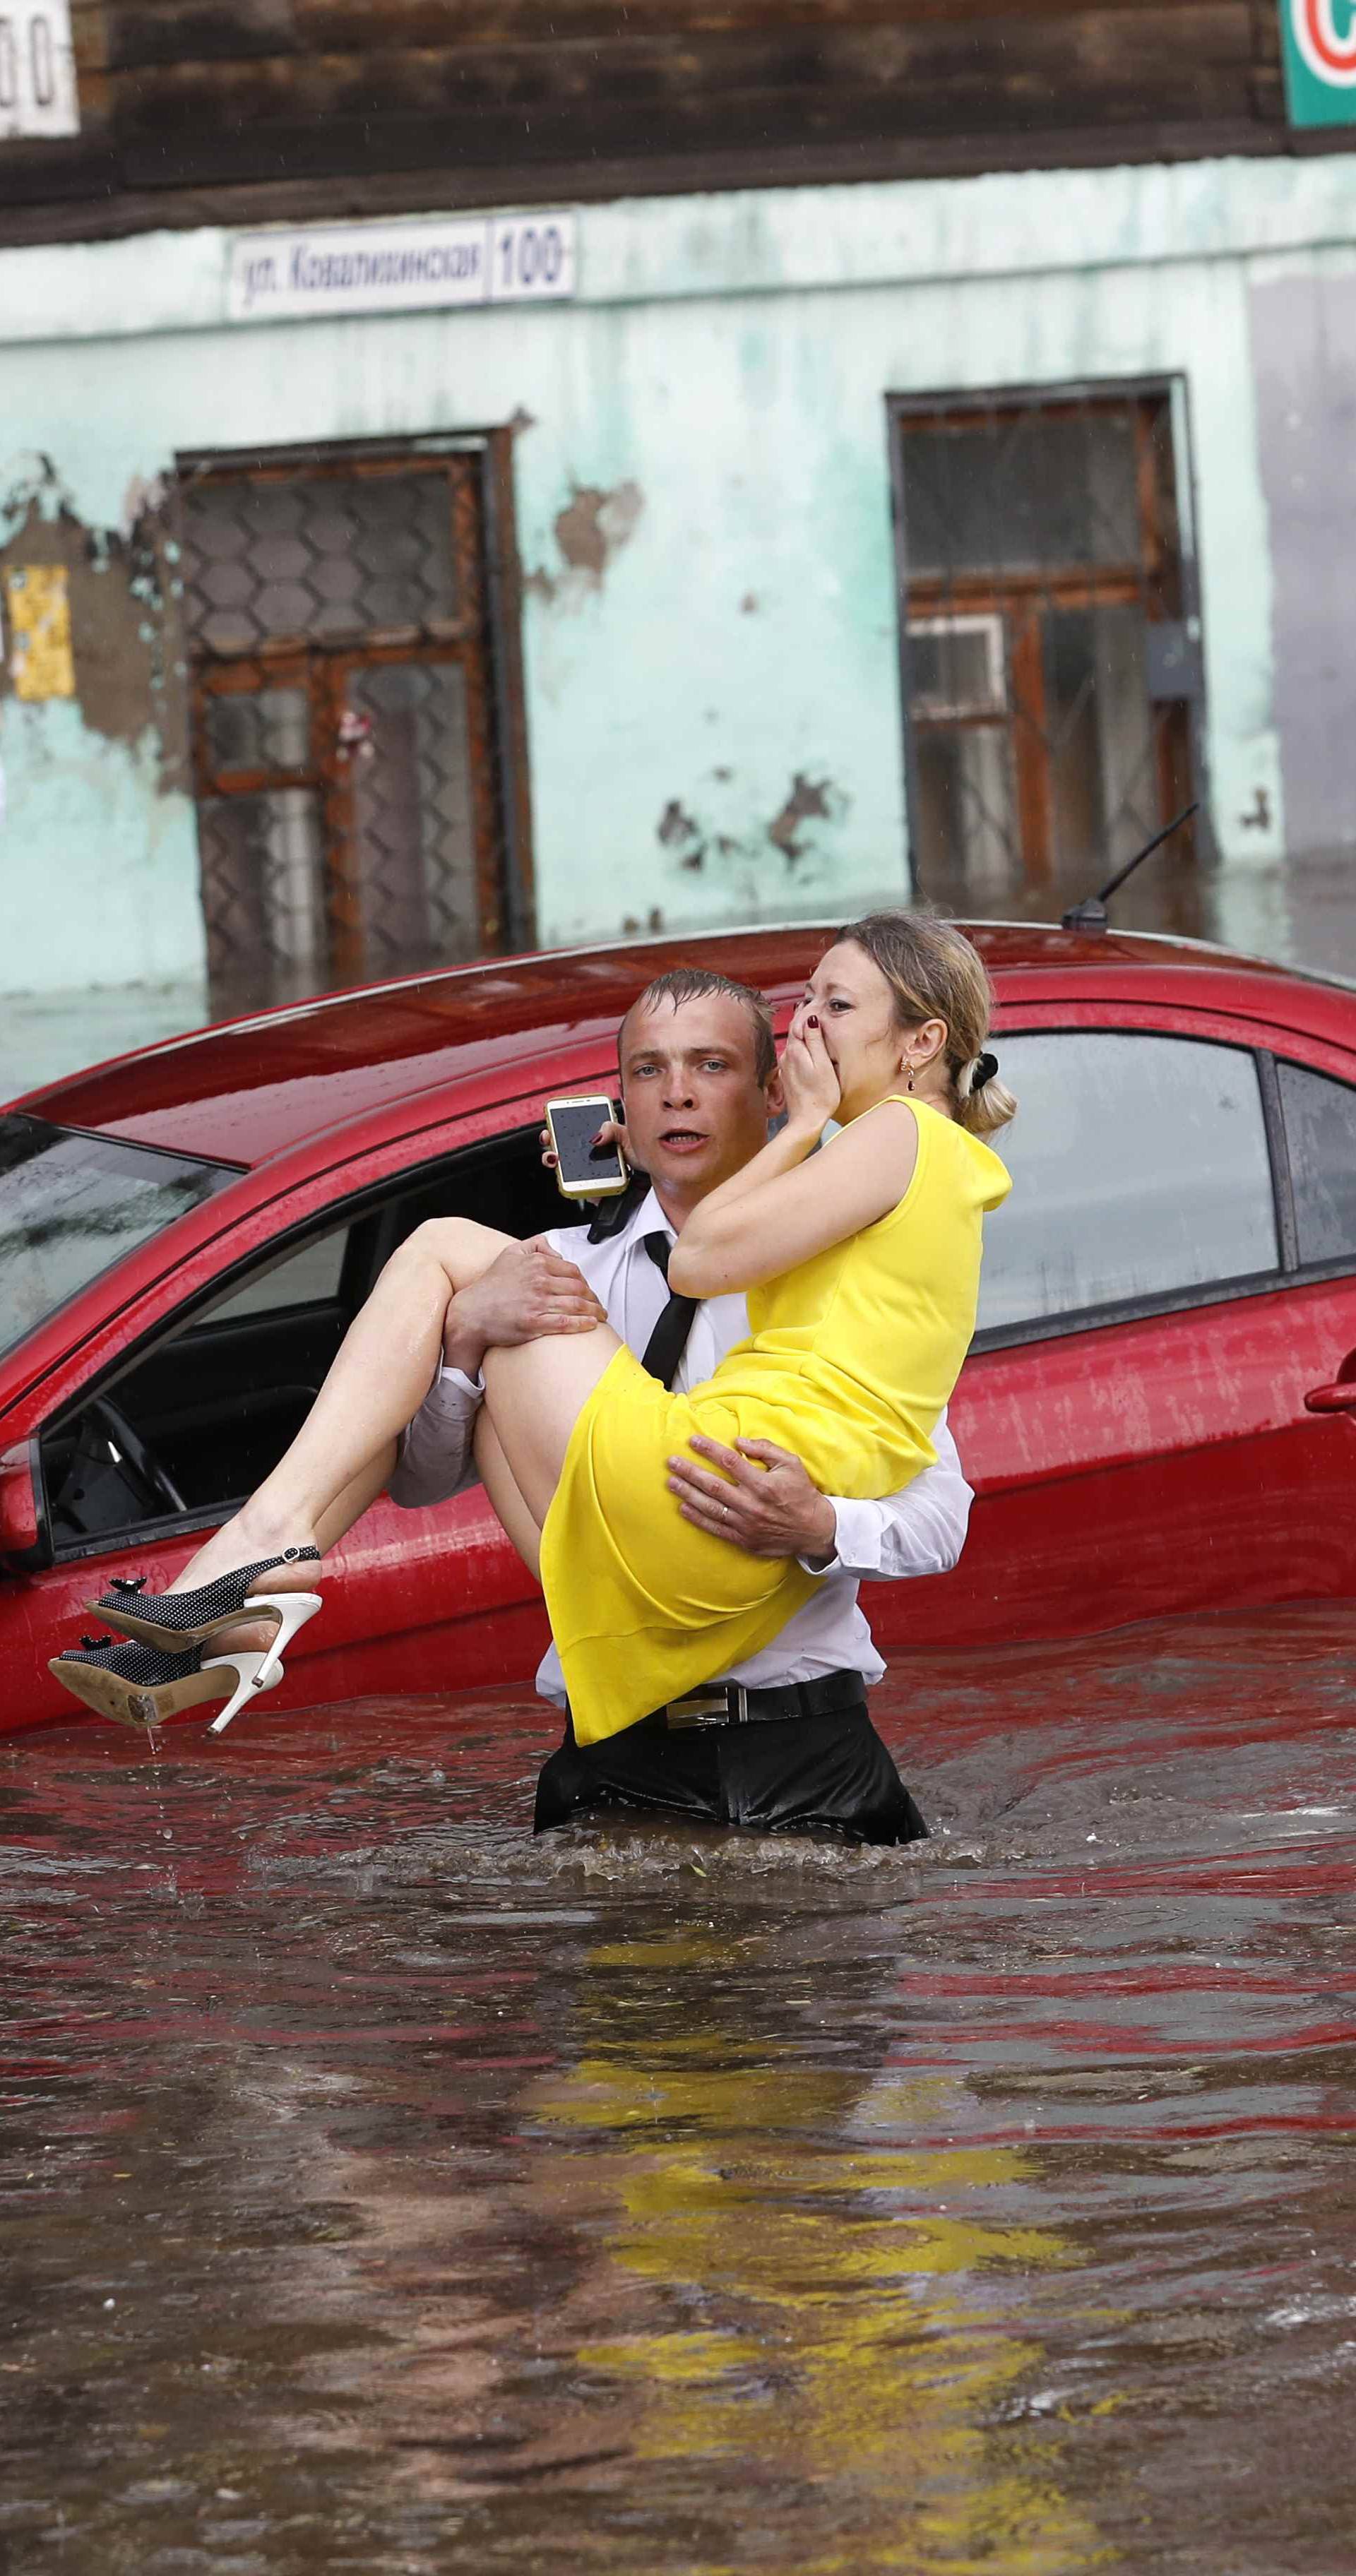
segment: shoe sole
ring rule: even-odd
[[[136,1686],[110,1673],[55,1658],[49,1660],[48,1670],[62,1687],[97,1714],[139,1732],[147,1732],[162,1721],[204,1701],[230,1698],[235,1683],[216,1671],[195,1673],[168,1684]]]

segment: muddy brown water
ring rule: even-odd
[[[529,1841],[530,1778],[551,1731],[539,1706],[448,1699],[252,1719],[216,1745],[195,1725],[167,1734],[157,1755],[103,1726],[12,1739],[0,1752],[4,1952],[0,2556],[9,2569],[147,2576],[318,2576],[318,2571],[599,2571],[599,2576],[854,2576],[860,2570],[1071,2576],[1085,2569],[1265,2576],[1356,2567],[1356,1860],[1356,1606],[1164,1624],[1073,1647],[927,1662],[897,1673],[877,1707],[936,1833],[903,1855],[611,1824]]]

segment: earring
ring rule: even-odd
[[[909,1095],[913,1095],[915,1087],[915,1069],[911,1059],[907,1064],[907,1082],[906,1087]]]

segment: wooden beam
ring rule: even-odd
[[[1150,120],[1096,130],[1033,125],[1022,131],[853,138],[842,141],[764,136],[753,143],[693,150],[596,151],[585,160],[550,156],[528,163],[519,152],[453,168],[426,129],[401,166],[358,165],[321,172],[291,170],[282,153],[263,175],[140,175],[107,143],[87,137],[74,147],[11,144],[0,157],[0,246],[124,237],[147,230],[348,220],[508,205],[595,203],[620,197],[962,177],[997,171],[1045,170],[1191,161],[1216,155],[1318,157],[1349,148],[1343,128],[1294,135],[1280,119],[1268,124],[1250,115],[1229,120]]]
[[[1250,20],[1237,0],[1176,0],[1176,4],[1022,22],[1019,35],[1001,19],[847,31],[744,34],[673,43],[639,37],[604,47],[577,41],[458,50],[291,56],[167,64],[111,76],[110,111],[125,135],[171,130],[182,147],[200,130],[225,139],[234,120],[327,121],[347,117],[532,118],[566,130],[582,153],[603,142],[608,117],[631,118],[633,132],[661,113],[673,132],[694,134],[742,100],[752,112],[811,113],[818,127],[832,126],[840,102],[879,99],[886,131],[1006,125],[1014,118],[1074,123],[1104,112],[1246,113],[1253,60]],[[486,158],[467,134],[473,160]]]
[[[118,71],[149,65],[200,63],[294,55],[306,50],[306,42],[297,27],[293,0],[215,0],[113,0],[107,0],[101,14],[105,22],[107,61]],[[389,13],[372,12],[378,18]]]

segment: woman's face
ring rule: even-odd
[[[926,1098],[946,1087],[942,1054],[946,1036],[945,1022],[933,1019],[912,1030],[901,1027],[896,1019],[893,992],[881,970],[854,941],[842,941],[829,949],[810,977],[796,1023],[812,1012],[818,1017],[827,1050],[837,1070],[842,1096],[838,1117],[843,1122],[863,1113],[892,1091],[906,1087],[901,1071],[910,1057],[915,1061],[915,1093]]]

